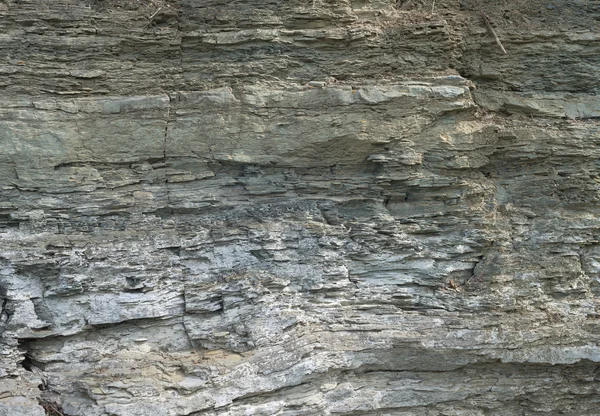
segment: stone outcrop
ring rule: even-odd
[[[507,54],[503,54],[474,0],[169,0],[1,0],[0,5],[0,273],[0,415],[142,416],[459,415],[597,415],[600,407],[600,218],[598,209],[600,197],[600,4],[582,0],[480,1]]]

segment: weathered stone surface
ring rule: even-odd
[[[202,0],[4,0],[0,4],[0,218],[0,415],[41,416],[51,405],[71,416],[414,415],[597,415],[600,404],[600,245],[600,164],[599,6],[586,0],[481,2],[508,53],[504,56],[483,22],[475,1],[443,0],[406,2],[391,0]]]

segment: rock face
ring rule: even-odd
[[[1,0],[0,5],[0,283],[0,415],[142,416],[349,415],[598,415],[600,407],[600,214],[600,3],[582,0],[481,0],[481,6],[508,54],[503,54],[474,0],[103,0]]]

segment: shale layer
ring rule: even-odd
[[[0,13],[0,416],[147,416],[390,416],[598,415],[600,407],[600,94],[600,3],[586,0],[229,0],[1,0]]]

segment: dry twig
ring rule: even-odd
[[[472,274],[463,284],[463,286],[467,286],[470,282],[475,276],[475,274]]]
[[[162,6],[160,7],[149,17],[149,21],[152,22],[155,16],[161,11],[163,7]]]
[[[501,42],[498,36],[492,26],[491,23],[489,16],[485,13],[481,5],[481,4],[480,0],[477,0],[477,4],[482,18],[487,27],[494,37],[496,42],[501,49],[504,54],[508,54]]]
[[[66,416],[63,412],[60,406],[54,403],[48,401],[42,400],[38,400],[40,404],[43,408],[47,416]]]
[[[407,10],[410,5],[411,5],[414,0],[406,0],[399,8],[399,10]]]

